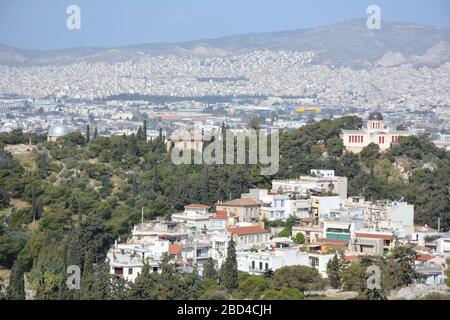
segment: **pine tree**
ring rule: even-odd
[[[86,126],[86,143],[89,143],[90,139],[90,126],[88,123]]]
[[[227,288],[230,293],[238,288],[238,275],[236,255],[235,243],[232,237],[229,243],[227,250],[227,256],[223,265],[221,269],[221,281],[223,285]]]
[[[14,264],[11,270],[9,286],[7,290],[7,300],[25,300],[26,295],[25,294],[24,271],[24,267],[23,263],[21,259],[17,259]]]
[[[212,258],[209,258],[204,267],[203,275],[205,279],[210,279],[216,281],[217,281],[218,277],[218,274],[215,268],[215,266],[214,262]]]

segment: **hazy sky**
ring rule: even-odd
[[[47,49],[95,46],[99,47],[118,46],[129,44],[155,42],[169,42],[207,38],[212,38],[239,33],[273,31],[320,26],[354,18],[367,18],[366,10],[369,5],[376,4],[381,8],[381,18],[390,21],[406,21],[450,28],[450,1],[446,0],[277,0],[68,0],[0,0],[0,43],[20,47],[34,49]],[[81,7],[81,30],[68,30],[66,26],[67,17],[66,8],[73,3]]]

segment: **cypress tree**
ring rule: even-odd
[[[94,275],[94,259],[93,255],[92,250],[88,250],[86,254],[85,260],[80,286],[80,299],[84,300],[88,300],[93,299],[93,290],[96,279]]]
[[[24,267],[23,263],[21,259],[17,259],[14,264],[11,270],[9,286],[7,290],[7,300],[25,300],[26,296],[25,294],[24,271]]]
[[[331,284],[332,288],[337,289],[341,286],[341,278],[342,276],[341,263],[336,253],[333,258],[328,262],[327,267],[327,274],[330,281],[330,286]]]
[[[86,143],[89,143],[90,139],[90,126],[88,123],[86,126]]]
[[[143,137],[144,141],[147,141],[147,120],[144,120],[143,123],[142,132],[143,130]]]
[[[94,129],[94,134],[93,139],[96,139],[98,135],[98,131],[96,125]]]
[[[229,243],[227,250],[227,256],[221,270],[221,281],[223,285],[227,288],[230,293],[238,288],[238,275],[236,255],[235,243],[232,237]]]

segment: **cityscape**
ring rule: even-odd
[[[196,309],[186,301],[265,301],[259,308],[247,309],[247,315],[269,316],[273,300],[450,300],[450,24],[440,18],[449,4],[432,0],[421,18],[419,1],[406,11],[385,2],[357,6],[349,0],[348,12],[358,9],[359,14],[327,20],[316,14],[316,21],[287,31],[260,29],[245,29],[238,33],[212,33],[217,26],[194,37],[186,23],[203,27],[196,15],[159,34],[177,41],[148,38],[139,32],[141,41],[93,45],[99,38],[91,15],[102,10],[84,2],[62,6],[46,0],[41,9],[62,19],[61,30],[49,31],[45,24],[26,37],[19,27],[12,34],[0,31],[0,303],[12,300],[182,300],[175,314],[208,317],[215,311],[205,305]],[[0,29],[14,27],[13,19],[24,6],[0,1]],[[124,21],[146,6],[132,1],[124,10]],[[52,32],[65,32],[75,41],[72,46],[66,38],[49,42]],[[134,30],[132,18],[117,39]],[[262,15],[270,6],[265,2],[255,11]],[[211,3],[203,9],[212,16],[216,9]],[[32,37],[45,37],[41,47]],[[114,38],[108,30],[101,41]],[[229,315],[238,310],[227,304]],[[55,21],[47,20],[51,30]]]

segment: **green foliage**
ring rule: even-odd
[[[360,299],[367,299],[376,300],[385,299],[389,292],[395,289],[401,288],[413,283],[414,281],[419,280],[421,276],[416,272],[414,267],[415,251],[409,248],[396,247],[388,257],[382,257],[364,256],[358,261],[352,263],[343,273],[342,279],[344,290],[358,291]],[[367,268],[373,265],[378,266],[381,271],[381,281],[380,283],[381,289],[367,289],[367,280],[370,275],[367,271]]]
[[[370,200],[385,199],[397,200],[402,197],[415,206],[415,223],[437,226],[437,218],[441,218],[441,228],[446,231],[450,226],[450,153],[437,148],[424,137],[404,137],[386,152],[380,153],[376,146],[369,146],[359,155],[343,151],[342,141],[339,137],[340,129],[358,129],[362,124],[361,118],[344,117],[334,120],[325,120],[307,125],[297,130],[284,131],[280,137],[280,169],[276,177],[260,177],[258,166],[174,165],[166,152],[161,129],[159,138],[153,141],[145,141],[145,122],[139,135],[106,137],[95,136],[88,144],[78,131],[55,143],[45,143],[45,136],[30,134],[17,130],[9,134],[0,133],[0,209],[9,207],[11,198],[28,203],[29,209],[14,209],[9,225],[0,227],[0,265],[10,267],[20,258],[25,271],[30,271],[30,282],[38,291],[38,298],[63,299],[77,298],[72,294],[64,292],[65,269],[69,264],[86,265],[86,252],[92,250],[92,272],[96,280],[92,286],[94,293],[93,300],[106,295],[109,286],[111,299],[129,298],[131,285],[116,277],[111,277],[109,283],[102,267],[107,248],[119,236],[123,239],[128,236],[133,225],[140,221],[141,207],[144,207],[145,219],[153,219],[181,209],[188,203],[203,203],[212,205],[218,201],[234,198],[254,187],[268,188],[272,178],[290,178],[309,173],[312,168],[335,169],[337,174],[349,177],[349,195],[363,195]],[[216,278],[213,271],[200,282],[194,274],[181,275],[167,266],[164,277],[171,273],[174,278],[165,285],[159,284],[147,292],[151,298],[160,293],[163,298],[177,296],[189,299],[200,296],[213,299],[228,298],[230,293],[246,295],[257,281],[238,279],[235,260],[231,258],[221,275],[222,285],[210,280]],[[410,268],[409,254],[396,253],[386,258],[374,258],[387,273],[382,279],[385,291],[410,283],[416,276]],[[36,164],[36,170],[23,167],[11,154],[3,149],[4,144],[27,143],[29,137],[38,144],[37,151],[31,155]],[[351,264],[341,277],[343,286],[353,288],[364,296],[377,297],[375,292],[364,292],[365,270],[360,264]],[[291,218],[284,222],[267,222],[267,227],[283,227],[282,236],[289,236],[295,219]],[[280,274],[278,270],[265,277],[270,287],[264,291],[281,289]],[[150,274],[150,278],[158,282],[159,275]],[[32,231],[28,223],[37,220]],[[295,291],[310,290],[295,286]],[[237,290],[240,284],[245,286],[243,291]],[[97,282],[102,275],[105,281]],[[400,268],[395,267],[398,261]]]
[[[15,260],[20,252],[24,247],[30,236],[29,232],[22,230],[17,230],[13,229],[0,225],[0,265],[9,269],[13,266]]]
[[[217,270],[215,268],[215,264],[213,259],[211,258],[209,258],[204,267],[203,275],[205,279],[209,279],[211,280],[216,281],[220,278],[219,277]]]
[[[226,287],[229,292],[231,292],[237,289],[239,284],[238,281],[238,274],[236,256],[235,243],[233,239],[231,239],[228,246],[227,251],[227,256],[223,265],[222,266],[220,274],[221,283]]]
[[[11,270],[10,277],[9,285],[7,291],[7,300],[25,300],[25,288],[24,273],[25,269],[22,261],[19,259],[15,261],[15,262]]]
[[[299,232],[294,236],[296,237],[293,237],[293,241],[297,244],[304,244],[305,242],[305,235],[304,237],[303,233]]]
[[[157,299],[156,290],[156,285],[157,280],[154,274],[150,272],[150,266],[146,262],[141,271],[137,277],[134,283],[130,284],[130,289],[129,298],[136,300],[153,300]]]
[[[292,288],[284,288],[280,290],[270,289],[269,289],[264,292],[262,296],[262,300],[303,300],[305,295],[301,293],[298,289]]]
[[[345,261],[343,256],[338,256],[338,254],[335,254],[333,258],[328,262],[327,267],[327,275],[330,282],[330,284],[332,288],[337,289],[341,287],[341,284],[342,276],[347,266],[347,264]]]
[[[239,280],[239,289],[236,294],[237,299],[245,299],[258,300],[263,297],[266,290],[270,289],[271,285],[271,281],[267,278],[261,276],[251,275],[247,275]]]
[[[324,286],[324,282],[321,276],[317,270],[311,267],[303,266],[297,265],[299,266],[289,266],[281,268],[275,271],[273,278],[275,288],[280,290],[284,288],[291,288],[296,289],[303,294],[308,291],[321,290]]]

